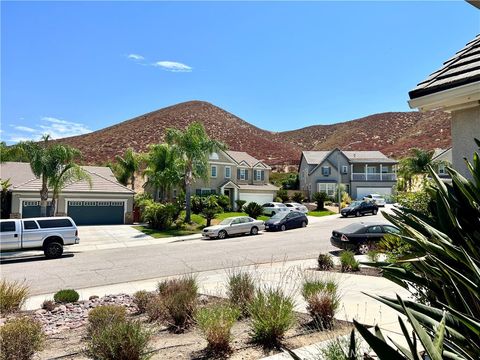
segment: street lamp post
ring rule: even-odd
[[[337,183],[337,192],[338,210],[339,215],[341,212],[341,193],[340,189],[341,181],[340,159],[340,152],[343,151],[339,148],[338,147],[337,158],[337,172],[338,176]],[[344,148],[347,148],[354,144],[360,143],[362,141],[354,141],[345,146]]]

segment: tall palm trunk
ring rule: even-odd
[[[135,190],[135,173],[133,172],[131,176],[131,186],[132,190]]]
[[[56,216],[56,197],[54,196],[52,196],[51,207],[50,211],[50,215],[48,216]]]
[[[47,209],[48,195],[47,178],[45,174],[43,174],[42,177],[42,187],[40,191],[40,216],[42,217],[46,217],[47,215]]]
[[[191,220],[191,187],[193,175],[193,171],[192,171],[191,167],[189,167],[186,173],[185,180],[185,203],[186,211],[185,222],[190,224]]]

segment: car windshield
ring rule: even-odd
[[[288,207],[284,204],[277,204],[277,206],[281,208],[282,207]]]
[[[218,224],[221,225],[227,225],[231,224],[231,223],[233,220],[233,218],[227,218],[225,219]]]
[[[270,219],[275,220],[280,220],[284,218],[288,213],[284,213],[286,212],[282,213],[278,213],[272,216]]]
[[[292,204],[284,204],[288,207],[294,207],[294,205]]]
[[[354,207],[359,206],[363,203],[360,201],[353,201],[350,205],[350,207]]]

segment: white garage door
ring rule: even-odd
[[[240,193],[239,195],[239,199],[242,200],[246,201],[247,203],[251,202],[255,202],[261,205],[268,202],[272,202],[273,200],[273,193]]]
[[[357,199],[362,199],[367,195],[375,193],[375,194],[386,195],[391,195],[392,193],[392,188],[386,187],[380,187],[376,188],[358,187],[357,190]]]

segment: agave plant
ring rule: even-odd
[[[403,346],[392,341],[395,347],[390,346],[378,328],[372,333],[356,321],[354,325],[380,359],[421,359],[424,351],[432,360],[449,359],[478,359],[480,352],[480,161],[478,153],[473,155],[473,163],[466,162],[473,179],[469,181],[452,168],[446,168],[452,178],[452,185],[443,183],[431,168],[428,169],[433,182],[429,189],[432,195],[431,211],[433,215],[428,218],[408,209],[402,208],[396,209],[393,214],[383,213],[385,217],[403,231],[403,240],[413,247],[413,255],[401,261],[411,264],[407,267],[383,263],[375,265],[382,268],[384,276],[410,291],[417,300],[416,302],[382,296],[371,296],[405,315],[413,328],[413,336],[409,335],[403,320],[398,319],[408,347]],[[480,148],[480,141],[475,141]]]

